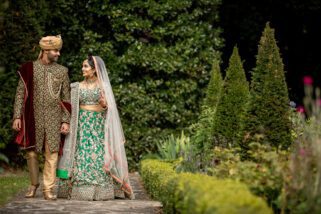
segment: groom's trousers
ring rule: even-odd
[[[58,152],[50,152],[48,145],[45,142],[45,160],[43,172],[43,192],[45,192],[52,191],[55,185],[56,177],[56,171],[58,159]],[[26,155],[27,163],[29,171],[30,178],[31,184],[35,186],[40,183],[39,182],[39,168],[38,155],[35,151],[29,150]]]

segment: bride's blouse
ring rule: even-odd
[[[97,105],[99,104],[100,94],[100,88],[98,87],[90,89],[86,88],[80,88],[79,99],[79,104],[82,105]]]

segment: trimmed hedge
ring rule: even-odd
[[[140,168],[142,178],[146,189],[152,196],[163,203],[165,213],[214,213],[231,214],[235,213],[260,214],[272,213],[272,211],[262,199],[251,194],[246,185],[239,182],[226,179],[227,180],[220,180],[206,175],[187,173],[176,173],[173,169],[173,165],[169,163],[158,160],[150,160],[149,159],[141,161]]]

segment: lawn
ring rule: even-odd
[[[0,174],[0,206],[2,206],[15,196],[17,195],[17,193],[24,189],[28,188],[29,181],[28,174],[25,172],[20,172],[18,173],[6,173]]]

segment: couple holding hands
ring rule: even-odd
[[[56,200],[57,196],[53,192],[57,177],[59,178],[58,187],[58,197],[79,200],[108,200],[116,198],[125,198],[134,199],[134,195],[129,182],[127,161],[124,147],[125,139],[114,96],[104,61],[98,56],[90,56],[82,62],[83,81],[70,84],[67,68],[57,63],[63,43],[60,35],[43,37],[39,43],[41,49],[38,60],[22,64],[18,71],[20,78],[15,97],[13,127],[18,133],[15,140],[25,151],[31,184],[25,197],[30,198],[35,197],[36,191],[39,186],[39,175],[38,154],[43,152],[45,160],[43,172],[43,195],[46,200]]]

